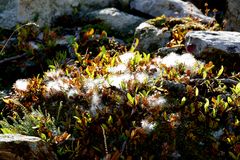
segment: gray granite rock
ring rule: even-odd
[[[8,3],[1,3],[0,10],[0,26],[1,28],[10,29],[14,27],[17,23],[25,23],[30,21],[38,23],[41,26],[46,25],[50,25],[51,21],[58,16],[66,14],[70,14],[72,12],[72,8],[78,6],[80,2],[79,0],[71,0],[67,1],[61,0],[40,0],[36,1],[24,0],[9,0]]]
[[[207,62],[211,61],[218,67],[222,66],[223,64],[225,70],[234,71],[240,71],[239,62],[240,64],[240,33],[238,32],[222,31],[191,31],[193,32],[188,32],[186,36],[185,35],[186,40],[185,43],[186,49],[189,53],[190,52],[196,56],[196,57],[201,59]]]
[[[133,0],[130,4],[131,8],[135,9],[139,11],[150,15],[155,17],[160,16],[164,14],[165,16],[182,17],[191,16],[199,18],[206,22],[213,21],[213,18],[208,17],[202,14],[202,12],[198,9],[191,3],[190,2],[186,2],[179,0]]]
[[[186,39],[185,43],[187,51],[192,53],[198,57],[202,57],[209,56],[206,54],[216,54],[214,55],[220,54],[224,54],[230,56],[239,56],[240,58],[240,34],[239,32],[221,31],[192,31],[187,33],[185,37]]]
[[[0,28],[10,29],[14,27],[17,23],[25,23],[31,21],[35,22],[41,26],[48,25],[52,24],[51,23],[56,17],[72,13],[74,9],[78,8],[79,12],[83,12],[85,13],[88,11],[92,11],[94,10],[112,6],[114,5],[114,0],[87,0],[89,1],[83,0],[33,0],[35,1],[29,0],[0,0]]]
[[[0,159],[5,160],[25,160],[29,159],[40,160],[46,159],[51,160],[56,160],[58,159],[56,155],[48,144],[44,142],[39,138],[38,137],[28,136],[17,134],[0,134]]]
[[[106,27],[114,31],[116,31],[124,35],[133,34],[135,30],[136,27],[146,19],[129,14],[122,12],[115,8],[107,8],[99,10],[98,10],[91,12],[90,12],[85,15],[85,19],[90,20],[88,21],[99,20],[102,22],[100,23],[106,26]]]
[[[227,0],[227,9],[224,19],[225,17],[226,23],[225,30],[238,31],[240,31],[240,0]]]
[[[160,29],[146,22],[142,22],[136,29],[135,34],[135,38],[137,38],[139,39],[139,43],[137,49],[137,50],[142,51],[147,53],[155,51],[159,48],[164,47],[165,47],[168,42],[169,42],[171,35],[170,31],[164,31],[164,29]]]
[[[111,7],[114,5],[116,0],[77,0],[80,1],[79,6],[80,12],[84,12],[84,13],[98,9],[101,9]]]
[[[132,0],[118,0],[122,8],[125,9],[129,8],[130,4],[130,1]]]
[[[4,28],[7,29],[11,28],[15,26],[17,22],[17,12],[16,10],[18,5],[16,0],[0,0],[0,28]]]

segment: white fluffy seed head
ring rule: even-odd
[[[128,64],[129,61],[133,58],[134,58],[134,55],[136,55],[132,52],[127,52],[119,56],[120,59],[122,63],[127,64]]]
[[[165,106],[167,104],[167,100],[162,96],[152,95],[148,97],[147,100],[150,107],[154,107]]]
[[[164,64],[168,67],[176,67],[181,64],[181,65],[185,65],[183,66],[188,70],[194,71],[198,70],[198,66],[203,64],[203,63],[195,59],[194,56],[189,53],[186,53],[182,55],[179,55],[173,52],[171,53],[163,58],[162,57],[161,63]]]
[[[20,79],[16,81],[14,87],[15,89],[26,92],[27,91],[28,91],[29,80],[25,79]]]
[[[148,120],[142,120],[141,122],[141,126],[148,134],[153,131],[153,130],[156,126],[156,122],[153,122],[149,123]]]

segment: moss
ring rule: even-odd
[[[154,19],[147,20],[146,22],[150,24],[160,28],[160,27],[164,27],[165,26],[167,21],[168,21],[166,16],[162,15],[162,16],[154,18]]]
[[[171,37],[169,43],[166,45],[169,47],[181,46],[184,42],[184,38],[187,33],[188,32],[194,30],[215,30],[213,31],[219,30],[221,29],[220,25],[216,22],[208,23],[207,24],[200,21],[199,19],[190,17],[174,18],[176,17],[167,17],[164,15],[161,16],[147,21],[146,22],[158,28],[163,29],[163,27],[165,31],[170,31],[171,33]]]

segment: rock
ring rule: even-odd
[[[48,25],[50,25],[52,21],[53,20],[57,17],[70,14],[73,12],[74,8],[76,9],[76,8],[85,13],[88,11],[92,11],[94,10],[103,8],[113,6],[114,2],[114,0],[87,0],[89,1],[83,0],[40,0],[36,1],[22,0],[10,0],[2,2],[1,1],[0,8],[0,28],[8,29],[12,29],[17,23],[25,23],[30,21],[34,21],[35,22],[41,26]]]
[[[218,57],[223,57],[219,59],[223,62],[220,63],[228,63],[232,65],[235,65],[231,62],[239,63],[240,61],[240,33],[238,32],[222,31],[191,31],[186,34],[185,39],[185,43],[186,49],[187,51],[192,53],[193,54],[197,57],[201,58],[214,60],[215,58],[219,60]]]
[[[234,31],[240,31],[240,13],[239,15],[240,11],[240,0],[227,0],[227,9],[224,19],[225,17],[226,23],[225,30]]]
[[[120,4],[123,9],[129,8],[130,4],[130,1],[132,0],[118,0]]]
[[[136,27],[145,20],[145,19],[122,12],[115,8],[108,8],[104,9],[98,10],[85,14],[85,18],[90,21],[98,20],[102,21],[100,23],[110,29],[114,31],[116,31],[124,35],[128,35],[128,34],[132,35],[133,34]]]
[[[17,23],[25,23],[31,21],[33,21],[37,23],[41,26],[48,25],[50,25],[51,21],[58,16],[66,14],[70,14],[72,11],[72,7],[76,7],[79,5],[80,1],[78,0],[74,1],[74,0],[65,1],[61,0],[62,1],[52,0],[40,0],[36,1],[22,0],[8,0],[10,1],[5,1],[5,3],[1,4],[0,11],[0,26],[1,28],[10,29],[14,27]]]
[[[165,31],[164,29],[160,29],[146,22],[142,22],[136,29],[135,34],[135,38],[137,38],[139,39],[139,43],[137,49],[137,50],[145,52],[152,52],[158,49],[159,48],[166,46],[167,43],[169,42],[171,35],[170,31]]]
[[[78,0],[80,1],[79,5],[80,4],[79,8],[80,12],[84,12],[85,13],[90,11],[94,11],[94,10],[106,8],[111,7],[114,5],[115,1],[113,0]]]
[[[202,19],[203,21],[208,22],[215,20],[202,14],[203,13],[192,4],[193,3],[188,2],[184,2],[180,0],[137,0],[133,0],[130,4],[131,8],[137,10],[155,17],[160,16],[164,14],[165,16],[182,17],[190,16]]]
[[[125,9],[129,9],[130,3],[131,0],[86,0],[88,1],[84,0],[80,0],[80,2],[79,9],[81,13],[86,13],[90,11],[93,11],[99,9],[107,8],[111,7],[115,7],[119,9],[120,8],[124,10]]]
[[[137,49],[140,51],[149,52],[153,52],[157,50],[158,48],[167,47],[165,46],[170,47],[183,46],[184,42],[184,38],[185,34],[189,31],[196,30],[219,30],[219,25],[216,23],[212,24],[208,23],[206,24],[200,21],[193,18],[187,17],[178,18],[172,17],[161,16],[153,19],[150,19],[139,25],[136,29],[135,34],[135,38],[138,38],[140,42]]]
[[[11,159],[22,160],[32,159],[39,160],[45,159],[52,160],[56,160],[58,159],[56,155],[52,150],[48,144],[44,142],[39,138],[38,137],[28,136],[17,134],[0,134],[0,159],[5,160],[13,160]]]
[[[186,34],[186,45],[187,51],[192,53],[196,55],[198,57],[204,56],[205,52],[215,52],[215,50],[217,50],[229,55],[229,56],[234,55],[239,55],[240,57],[240,38],[240,34],[239,32],[221,31],[191,31]]]
[[[11,28],[15,26],[17,22],[17,15],[16,11],[17,7],[17,1],[15,0],[10,0],[6,1],[1,1],[0,6],[0,27],[3,28],[7,29]]]

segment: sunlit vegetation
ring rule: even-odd
[[[197,60],[190,54],[179,55],[172,53],[165,57],[161,57],[139,52],[135,50],[139,40],[135,40],[131,48],[121,45],[114,40],[107,38],[107,34],[104,30],[98,34],[91,28],[81,34],[80,39],[73,37],[68,38],[68,50],[57,50],[56,41],[58,37],[57,31],[44,28],[43,33],[43,41],[38,44],[39,50],[33,49],[28,42],[36,37],[40,31],[33,31],[29,32],[30,28],[22,28],[18,35],[18,43],[15,47],[18,53],[22,53],[23,49],[28,54],[27,58],[42,66],[42,73],[31,78],[19,79],[15,82],[12,88],[12,94],[2,98],[1,117],[1,133],[17,133],[41,137],[45,141],[52,145],[60,159],[172,159],[176,158],[187,159],[239,159],[240,153],[240,124],[239,120],[240,114],[240,72],[225,72],[224,66],[218,68],[211,62],[202,62]],[[173,35],[173,40],[168,45],[172,46],[182,44],[182,38],[185,33],[175,26],[177,35]],[[177,21],[188,22],[188,18]],[[202,29],[200,24],[196,24],[198,29]]]
[[[171,32],[171,39],[169,43],[166,45],[169,47],[183,46],[185,36],[188,31],[197,30],[207,30],[216,31],[221,29],[220,25],[215,21],[209,22],[210,23],[202,22],[200,19],[191,17],[176,18],[172,17],[167,17],[163,15],[164,16],[157,17],[153,19],[146,21],[148,23],[162,29],[164,32],[169,31]]]

